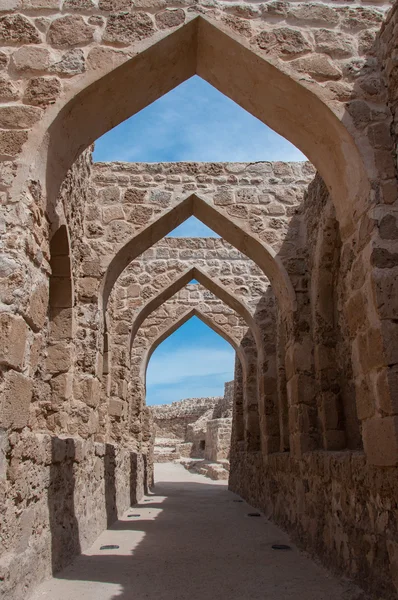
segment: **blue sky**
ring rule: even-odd
[[[97,140],[95,146],[94,161],[125,161],[129,162],[208,161],[238,162],[307,160],[299,150],[196,75],[182,84]],[[147,374],[147,404],[167,403],[187,397],[199,397],[213,395],[222,395],[224,382],[233,379],[234,353],[231,346],[198,319],[194,317],[160,345],[151,357]],[[169,235],[176,236],[217,236],[192,216]]]
[[[158,100],[107,133],[96,141],[94,153],[94,161],[156,162],[165,161],[220,161],[245,162],[275,160],[293,161],[306,159],[298,149],[199,77],[194,76]]]
[[[202,397],[223,395],[224,382],[233,379],[235,354],[233,348],[198,318],[192,317],[156,349],[149,363],[147,373],[147,405],[170,403],[174,401],[190,397]]]

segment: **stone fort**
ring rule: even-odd
[[[2,0],[0,4],[0,245],[0,595],[8,600],[24,600],[42,580],[58,572],[87,547],[152,485],[153,424],[145,399],[145,371],[154,348],[194,314],[227,340],[236,350],[229,487],[288,532],[297,545],[334,572],[351,579],[372,597],[391,600],[398,594],[398,247],[397,200],[398,78],[398,6],[382,0],[308,2],[280,0],[241,2],[223,0]],[[199,76],[297,146],[308,158],[308,162],[204,163],[93,163],[91,146],[98,137],[195,74]],[[192,214],[223,238],[184,239],[164,237]]]

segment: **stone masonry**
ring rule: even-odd
[[[206,459],[206,464],[202,461],[182,461],[187,468],[194,467],[204,474],[215,471],[218,479],[228,478],[228,471],[230,451],[233,402],[233,388],[234,382],[227,382],[225,386],[224,396],[220,397],[186,399],[169,404],[150,407],[153,413],[155,437],[155,449],[154,458],[155,462],[164,462],[178,460],[182,458]],[[217,469],[217,462],[221,468]]]
[[[0,596],[12,600],[24,600],[42,579],[61,570],[152,485],[153,427],[151,411],[145,405],[145,370],[152,350],[189,316],[198,315],[236,348],[235,380],[229,390],[233,404],[229,486],[289,532],[299,545],[329,568],[354,580],[372,597],[395,600],[398,592],[398,410],[397,85],[398,5],[381,0],[336,2],[269,1],[265,2],[129,0],[3,0],[0,13]],[[92,144],[98,137],[192,76],[197,74],[301,149],[309,163],[92,163]],[[222,239],[163,239],[192,214],[213,229]]]

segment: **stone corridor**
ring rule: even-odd
[[[130,509],[85,552],[55,578],[43,583],[30,600],[183,600],[202,600],[206,598],[218,600],[294,600],[301,598],[308,600],[355,600],[360,597],[357,588],[333,577],[297,550],[286,534],[264,517],[248,517],[248,513],[258,512],[245,502],[236,502],[239,497],[228,491],[226,485],[186,471],[181,465],[169,463],[155,465],[156,485],[152,494]],[[291,550],[273,550],[273,544],[291,545]],[[110,544],[119,545],[119,549],[101,551],[100,546]]]
[[[258,1],[201,0],[3,0],[0,11],[0,600],[24,600],[46,580],[62,572],[65,578],[42,584],[64,600],[62,585],[84,586],[83,597],[128,598],[133,586],[142,597],[154,596],[187,597],[179,583],[198,585],[193,594],[212,597],[221,572],[228,597],[258,598],[268,588],[272,597],[346,598],[341,578],[349,578],[374,600],[398,600],[398,3],[386,0]],[[146,402],[146,370],[153,350],[194,314],[235,349],[229,491],[172,466],[169,479],[161,469],[156,495],[138,509],[151,518],[134,521],[122,515],[148,493],[153,482],[153,423]],[[301,162],[93,162],[93,142],[194,75],[201,78],[297,147],[309,160]],[[339,584],[296,552],[272,552],[268,545],[284,536],[275,527],[280,526],[298,547],[341,579]],[[193,215],[220,238],[169,238],[169,233]],[[86,553],[98,537],[122,540],[119,556]],[[267,518],[246,518],[247,506],[232,502],[232,491],[262,511]],[[194,556],[197,570],[187,577],[186,562]]]

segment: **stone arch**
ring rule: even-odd
[[[211,278],[199,268],[191,268],[184,273],[168,286],[146,303],[137,315],[131,329],[129,346],[131,350],[135,335],[141,325],[151,312],[152,312],[175,294],[193,279],[195,279],[239,314],[246,322],[248,327],[253,333],[257,348],[258,353],[261,361],[263,352],[259,330],[249,310],[242,301],[236,297],[217,281]]]
[[[192,215],[211,228],[233,246],[255,262],[270,280],[281,306],[291,315],[295,308],[295,293],[285,268],[273,249],[253,235],[241,229],[234,221],[223,214],[198,195],[193,194],[185,198],[182,202],[165,213],[142,230],[121,248],[112,259],[102,280],[100,297],[102,301],[102,307],[105,313],[110,293],[117,279],[128,264]]]
[[[143,347],[139,355],[138,368],[134,368],[134,375],[131,376],[131,381],[133,392],[130,401],[130,407],[129,411],[130,421],[129,427],[132,432],[137,428],[137,433],[141,429],[139,423],[143,413],[144,405],[146,382],[146,373],[149,361],[153,353],[160,344],[171,335],[192,317],[196,316],[204,323],[229,343],[234,349],[242,371],[243,380],[246,388],[250,360],[245,351],[225,328],[198,308],[190,308],[174,318],[167,318],[166,327],[161,334],[152,340],[147,340],[151,343],[144,351]],[[241,410],[238,415],[240,428],[243,435],[244,421],[243,404],[241,400]]]
[[[149,361],[152,355],[158,346],[178,329],[187,321],[194,316],[198,317],[203,323],[209,327],[229,343],[235,351],[241,363],[244,376],[247,374],[247,361],[243,351],[228,334],[223,330],[222,326],[218,325],[210,319],[198,309],[195,308],[188,311],[177,319],[172,325],[157,338],[153,342],[149,348],[145,353],[143,357],[141,374],[145,378]]]
[[[46,187],[47,205],[50,212],[57,196],[60,185],[72,163],[85,148],[101,135],[196,73],[301,149],[318,169],[326,183],[335,203],[338,220],[346,228],[351,229],[354,218],[358,218],[363,211],[369,188],[368,179],[357,147],[347,128],[333,111],[333,102],[327,99],[324,89],[316,82],[307,83],[301,75],[281,60],[265,57],[260,48],[250,47],[244,37],[230,31],[223,31],[222,25],[211,21],[208,17],[194,15],[192,19],[168,35],[160,32],[133,46],[135,56],[113,69],[103,68],[83,76],[71,89],[64,100],[57,103],[35,129],[26,147],[26,158],[38,149],[37,138],[42,140],[34,167]],[[27,178],[26,170],[17,181],[20,186]],[[134,94],[114,93],[126,89],[134,90]]]
[[[268,447],[268,434],[267,419],[264,414],[264,396],[263,392],[264,386],[259,383],[259,368],[263,360],[263,346],[259,329],[248,308],[221,284],[210,278],[198,268],[193,268],[188,270],[157,295],[152,298],[139,312],[132,326],[129,347],[131,352],[135,337],[140,327],[148,316],[174,295],[194,278],[224,303],[234,310],[247,323],[248,331],[239,347],[241,352],[249,357],[242,365],[245,381],[244,408],[242,417],[245,421],[244,430],[249,449],[259,449],[262,435],[264,449]],[[251,339],[255,340],[255,348],[250,348]],[[206,318],[202,311],[202,320]],[[272,386],[272,381],[267,383]],[[263,432],[260,424],[263,424]]]

